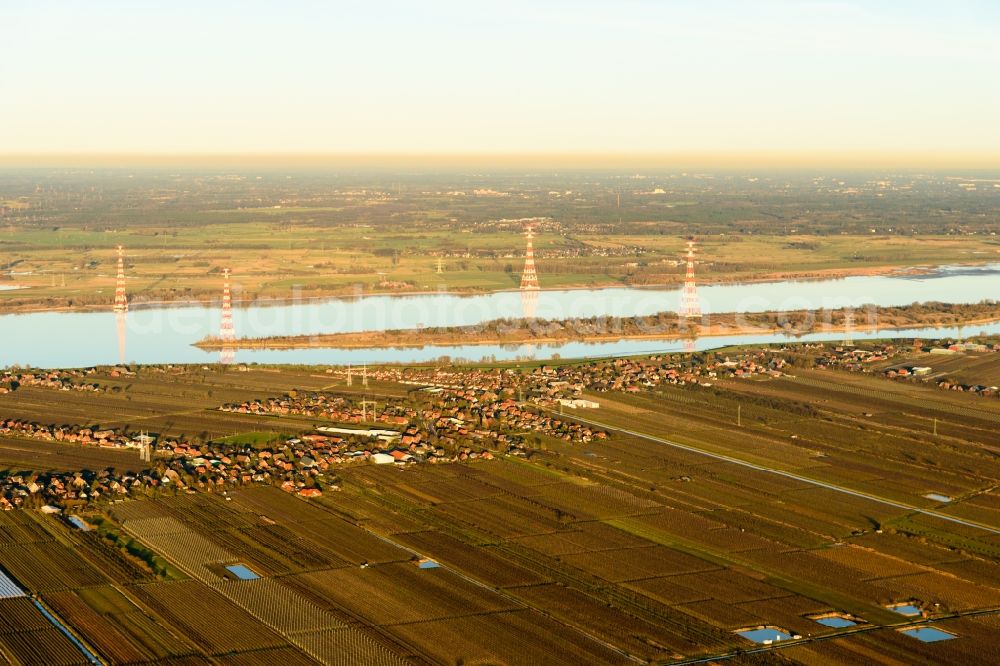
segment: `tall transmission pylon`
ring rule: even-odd
[[[220,328],[220,339],[224,342],[233,342],[236,338],[232,315],[232,303],[230,281],[230,269],[224,268],[224,278],[221,321]],[[224,347],[220,350],[219,357],[220,364],[231,364],[235,362],[236,353],[234,347]]]
[[[352,367],[349,363],[347,367],[346,385],[349,387],[353,385]]]
[[[443,266],[443,259],[440,257],[438,257],[437,262],[436,274],[440,275],[444,273]]]
[[[694,244],[694,240],[687,240],[686,268],[686,273],[681,303],[680,316],[688,318],[700,318],[702,314],[700,303],[697,292],[694,269],[695,263]]]
[[[141,431],[138,440],[140,444],[139,450],[140,456],[140,460],[147,462],[151,462],[152,456],[152,444],[151,439],[146,432]]]
[[[535,290],[539,289],[539,285],[535,266],[533,246],[533,240],[534,234],[532,225],[526,226],[526,238],[527,240],[525,258],[525,262],[520,284],[520,289],[525,290]]]
[[[230,281],[230,268],[224,268],[224,279],[222,305],[222,311],[220,329],[220,339],[224,341],[231,341],[235,340],[235,332],[232,315],[232,305]]]
[[[114,311],[125,313],[128,309],[128,303],[126,293],[124,266],[124,251],[123,246],[119,245],[117,249],[118,253],[117,264],[117,276],[115,297],[114,306]]]
[[[372,407],[372,422],[376,422],[377,418],[377,404],[372,401],[367,400],[364,396],[362,400],[363,418],[362,416],[363,422],[368,423],[368,406],[371,405]]]
[[[367,388],[368,386],[367,364],[366,363],[363,365],[362,382],[363,387]]]

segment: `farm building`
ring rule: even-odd
[[[595,409],[599,408],[600,404],[594,401],[583,399],[559,399],[559,404],[574,409],[582,408],[580,409]]]

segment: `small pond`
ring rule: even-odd
[[[756,643],[762,644],[792,639],[792,635],[776,628],[759,628],[757,629],[737,631],[736,633]]]
[[[946,631],[930,627],[918,627],[916,628],[902,630],[901,632],[907,635],[918,639],[923,642],[936,642],[954,639],[958,636]]]
[[[827,616],[829,617],[817,618],[814,621],[824,626],[832,628],[844,628],[856,626],[857,622],[847,618],[838,616]]]
[[[241,564],[236,564],[234,565],[230,565],[225,567],[228,571],[236,576],[239,580],[255,580],[259,578],[259,576],[245,565]]]
[[[918,616],[922,614],[922,609],[913,603],[906,603],[902,604],[898,604],[886,607],[890,610],[899,614],[910,617]]]

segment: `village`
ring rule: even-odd
[[[984,397],[1000,398],[1000,387],[985,379],[977,382],[957,379],[951,373],[961,369],[963,359],[970,354],[983,357],[1000,352],[1000,343],[958,342],[948,340],[926,341],[916,340],[912,346],[890,343],[875,343],[866,348],[856,348],[852,346],[807,345],[802,349],[817,349],[821,351],[814,361],[816,368],[839,368],[847,371],[877,374],[889,380],[916,382],[933,385],[942,390],[970,393]],[[937,359],[948,364],[942,365],[929,359]]]
[[[161,438],[154,434],[98,426],[41,424],[20,419],[0,419],[0,436],[105,448],[134,449],[149,467],[139,473],[123,473],[112,469],[8,475],[0,478],[0,509],[43,505],[66,506],[138,493],[215,491],[237,485],[266,484],[309,498],[337,488],[337,469],[345,465],[368,464],[402,465],[473,461],[501,455],[529,457],[544,437],[580,444],[607,438],[609,434],[565,415],[600,408],[599,394],[611,392],[635,393],[666,385],[705,388],[722,379],[780,378],[807,356],[810,367],[880,374],[892,380],[929,381],[929,369],[895,360],[914,351],[903,345],[886,342],[859,347],[821,344],[756,349],[734,353],[671,354],[523,367],[376,367],[366,371],[372,381],[407,386],[406,397],[371,400],[367,397],[316,391],[291,391],[283,395],[220,405],[219,412],[278,418],[289,416],[317,419],[314,429],[262,443],[177,437]],[[29,386],[64,391],[119,391],[100,382],[100,376],[135,376],[136,371],[123,367],[43,372],[9,370],[0,377],[0,393]],[[966,352],[996,352],[1000,346],[934,342],[919,351],[945,356]],[[997,396],[997,387],[964,384],[939,377],[935,384],[941,388]],[[149,367],[141,371],[159,373],[180,368]],[[326,373],[346,375],[347,369],[329,368]]]
[[[548,407],[557,406],[562,401],[578,400],[584,391],[600,392],[621,391],[633,393],[663,385],[705,385],[721,378],[768,376],[781,377],[787,362],[776,350],[765,349],[733,354],[672,354],[613,359],[561,365],[549,364],[526,369],[494,369],[446,370],[435,368],[382,369],[377,371],[380,379],[460,391],[469,391],[489,398],[501,395],[520,396],[533,403]]]
[[[64,507],[139,493],[214,491],[236,485],[269,484],[309,498],[337,488],[336,470],[339,466],[365,463],[402,465],[490,459],[496,454],[529,457],[542,436],[582,444],[609,436],[605,432],[560,416],[559,412],[598,408],[600,403],[585,396],[584,392],[636,392],[664,384],[705,386],[718,377],[780,376],[783,358],[760,350],[753,353],[704,359],[681,354],[600,361],[579,365],[547,365],[524,369],[498,368],[376,368],[369,371],[373,380],[412,386],[406,399],[372,401],[320,392],[291,391],[286,395],[221,405],[218,411],[280,418],[291,415],[318,419],[315,429],[261,445],[222,440],[203,442],[98,426],[41,424],[20,419],[0,419],[0,436],[105,448],[136,449],[149,467],[140,473],[125,473],[110,469],[9,475],[0,478],[0,509],[47,505]],[[7,371],[0,379],[4,393],[28,386],[57,390],[88,391],[120,390],[95,380],[102,372],[95,368],[57,372]],[[134,376],[136,372],[124,366],[103,370],[110,376]],[[141,371],[163,373],[165,368],[151,367]]]
[[[335,467],[342,465],[369,462],[373,464],[458,461],[493,458],[489,450],[456,445],[449,454],[443,447],[427,444],[416,428],[408,427],[396,437],[373,437],[365,430],[336,434],[314,432],[260,446],[219,441],[198,445],[176,439],[167,439],[157,442],[150,435],[81,427],[41,425],[17,420],[0,420],[0,436],[111,448],[133,448],[146,452],[149,469],[133,474],[112,470],[17,474],[0,477],[0,510],[45,505],[71,506],[98,500],[164,491],[211,491],[237,485],[260,484],[276,485],[288,492],[307,497],[319,496],[326,489],[336,489]]]
[[[26,371],[8,370],[0,371],[0,394],[8,393],[22,386],[31,386],[70,391],[96,392],[102,390],[99,384],[82,382],[78,380],[97,371],[93,368],[85,371],[79,370]]]

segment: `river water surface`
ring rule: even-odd
[[[647,315],[679,308],[680,289],[611,288],[590,290],[539,291],[525,296],[516,291],[470,296],[443,294],[336,299],[281,306],[257,305],[233,310],[237,335],[252,337],[369,331],[402,328],[472,325],[500,318],[531,316],[550,319],[603,316],[625,317]],[[0,316],[0,367],[17,364],[38,367],[74,367],[118,363],[207,363],[219,360],[219,354],[200,350],[191,344],[220,330],[219,307],[138,308],[123,316],[112,313],[41,313]],[[700,286],[701,307],[705,313],[832,309],[867,305],[894,306],[926,301],[969,303],[1000,298],[1000,264],[975,267],[943,267],[919,275],[865,276],[840,279]],[[598,343],[569,342],[552,345],[460,345],[394,349],[356,349],[240,350],[235,357],[241,362],[321,364],[423,362],[445,356],[464,359],[570,358],[690,349],[684,342],[643,339]],[[701,338],[693,344],[696,349],[787,340],[782,334]],[[957,336],[1000,331],[1000,324],[966,328],[918,329],[892,333],[901,337]],[[880,335],[859,313],[854,339]],[[830,334],[803,335],[802,340],[830,339]]]

